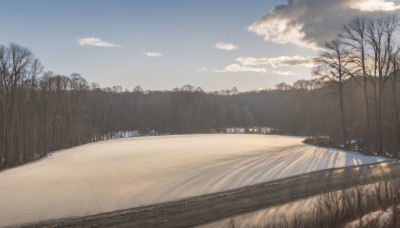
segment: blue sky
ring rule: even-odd
[[[292,66],[278,63],[289,58],[309,58],[316,55],[317,49],[306,45],[302,42],[293,42],[290,37],[293,33],[286,34],[287,39],[282,39],[282,32],[278,28],[282,25],[279,21],[272,30],[264,25],[264,19],[260,19],[264,14],[271,21],[270,14],[279,4],[294,8],[293,1],[239,0],[114,0],[0,0],[1,29],[0,44],[6,45],[12,42],[28,47],[40,58],[45,68],[59,74],[79,73],[90,82],[100,83],[103,87],[117,85],[130,89],[140,84],[144,89],[171,89],[188,84],[202,87],[207,91],[231,88],[235,86],[241,91],[273,87],[281,81],[290,83],[302,78],[311,79],[310,67],[303,64]],[[231,50],[222,50],[215,47],[218,41],[238,48]],[[238,61],[238,57],[253,58],[248,61]],[[98,44],[111,47],[92,46]],[[355,0],[359,2],[372,0]],[[301,38],[293,36],[293,40]],[[314,0],[304,0],[310,3]]]

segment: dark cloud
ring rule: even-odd
[[[341,27],[357,15],[363,15],[372,16],[399,12],[400,7],[397,2],[386,0],[288,0],[287,5],[282,5],[276,6],[274,10],[265,14],[259,20],[249,27],[249,30],[259,35],[264,37],[264,39],[284,44],[291,43],[301,46],[316,49],[320,47],[327,41],[332,39],[339,32]]]

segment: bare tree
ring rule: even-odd
[[[370,126],[370,111],[368,93],[368,82],[369,77],[367,73],[367,65],[366,61],[367,57],[366,45],[367,45],[366,39],[366,35],[367,17],[359,17],[357,16],[346,25],[343,26],[343,33],[339,35],[343,40],[343,44],[349,48],[352,54],[348,56],[347,60],[355,66],[348,72],[353,79],[362,87],[363,91],[365,105],[366,115],[366,124],[367,128],[366,137],[366,149],[369,150],[371,133]]]
[[[376,19],[370,19],[367,26],[367,42],[370,46],[372,50],[371,50],[373,62],[373,72],[371,76],[371,80],[374,86],[374,96],[376,119],[376,129],[378,149],[377,149],[380,154],[383,152],[383,141],[382,112],[383,94],[385,85],[388,80],[391,73],[391,63],[390,59],[392,58],[394,50],[393,48],[395,43],[394,35],[399,25],[399,17],[394,15]]]
[[[400,60],[400,50],[398,47],[397,49],[394,53],[391,58],[392,66],[393,64],[393,71],[391,77],[392,83],[391,81],[392,97],[393,101],[394,119],[394,141],[393,139],[394,145],[394,149],[398,158],[400,158],[400,111],[397,88],[397,84],[399,81],[399,75],[400,66],[399,68]]]
[[[350,76],[347,72],[346,68],[348,64],[346,60],[348,55],[341,40],[336,39],[332,41],[325,44],[325,51],[322,52],[317,59],[318,66],[315,68],[313,72],[315,76],[323,80],[331,82],[336,86],[339,100],[339,104],[341,121],[341,133],[342,141],[345,145],[347,139],[346,128],[345,112],[344,107],[344,87],[349,81]]]
[[[283,82],[278,84],[277,83],[276,88],[279,90],[289,90],[293,88],[292,86],[286,84],[286,83]]]

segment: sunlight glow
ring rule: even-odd
[[[371,12],[376,11],[392,11],[399,10],[400,8],[400,4],[396,3],[395,1],[377,0],[363,0],[365,1],[360,1],[351,7],[362,11],[367,11]]]
[[[299,23],[295,25],[291,25],[289,20],[281,18],[279,19],[261,20],[255,23],[248,28],[249,31],[254,32],[258,35],[263,36],[265,41],[270,41],[278,43],[283,44],[291,43],[299,46],[313,49],[317,50],[319,49],[316,43],[305,39],[306,37],[305,33],[302,31],[303,25]]]

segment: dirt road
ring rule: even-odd
[[[95,227],[99,226],[116,227],[186,227],[203,224],[220,219],[254,211],[282,204],[318,194],[375,182],[385,179],[400,178],[400,161],[388,161],[374,164],[343,168],[338,168],[314,172],[273,181],[224,192],[194,197],[172,202],[124,210],[90,216],[69,218],[41,222],[34,224],[27,224],[26,227],[77,227]]]

